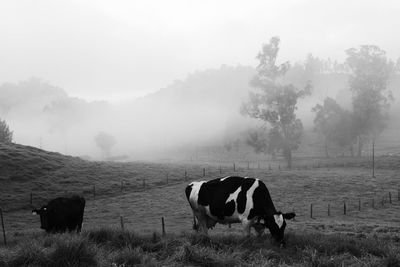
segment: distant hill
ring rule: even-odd
[[[105,102],[90,102],[69,96],[64,90],[37,79],[32,79],[15,84],[7,83],[0,86],[0,118],[5,119],[14,133],[14,140],[19,143],[77,156],[84,155],[101,160],[102,152],[97,146],[93,138],[100,132],[105,132],[115,137],[117,143],[112,149],[111,157],[126,155],[135,159],[149,159],[174,158],[173,151],[186,154],[199,146],[222,146],[226,143],[242,138],[249,128],[259,127],[262,122],[242,116],[239,108],[248,98],[249,93],[252,89],[249,83],[255,73],[255,68],[247,66],[223,66],[219,68],[200,71],[191,74],[185,79],[177,81],[153,93],[137,99],[128,100],[123,104],[113,104]],[[342,105],[349,108],[351,104],[351,95],[348,90],[348,75],[342,72],[307,72],[303,65],[297,63],[284,77],[285,81],[301,88],[310,79],[313,85],[313,95],[299,101],[297,115],[302,119],[306,135],[312,131],[314,116],[310,109],[328,96],[335,98]],[[392,109],[392,118],[388,131],[383,134],[385,147],[398,142],[395,131],[400,127],[399,118],[399,91],[400,77],[396,76],[389,85],[395,97]],[[301,146],[315,146],[314,134],[310,134],[306,139],[311,141]]]

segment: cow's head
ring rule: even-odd
[[[47,206],[43,206],[39,209],[33,209],[32,212],[33,215],[40,215],[41,229],[49,230],[49,219]]]
[[[286,221],[284,220],[289,220],[294,218],[296,216],[295,213],[286,213],[278,212],[270,216],[265,219],[265,223],[266,227],[268,227],[273,238],[283,246],[285,245],[284,236],[284,232],[286,225]]]

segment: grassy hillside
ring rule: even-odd
[[[30,264],[34,266],[112,266],[129,266],[136,264],[159,266],[261,266],[338,266],[342,264],[360,266],[398,266],[400,231],[400,203],[398,199],[398,157],[379,157],[376,178],[371,177],[368,159],[359,159],[346,162],[346,158],[321,161],[318,169],[313,158],[298,158],[295,165],[301,167],[293,170],[278,170],[276,164],[270,171],[267,164],[262,164],[260,170],[254,162],[247,170],[247,164],[238,164],[235,172],[232,168],[232,162],[222,166],[220,174],[218,161],[208,165],[138,162],[130,163],[92,162],[15,144],[0,144],[0,206],[4,211],[5,227],[9,246],[0,248],[0,266],[17,266]],[[276,207],[283,211],[296,211],[296,220],[287,225],[289,245],[285,251],[271,244],[269,237],[247,239],[243,237],[239,225],[226,226],[218,225],[211,231],[211,239],[191,236],[192,213],[184,195],[184,188],[190,180],[206,180],[227,175],[240,175],[261,178],[269,189]],[[33,192],[33,205],[38,206],[52,197],[73,193],[83,194],[87,200],[84,218],[84,235],[45,235],[40,228],[39,218],[30,214],[29,194]],[[165,219],[167,237],[161,239],[157,232],[161,232],[161,216]],[[125,231],[114,230],[121,227],[121,217],[124,223]],[[343,203],[346,202],[347,214],[343,214]],[[313,204],[313,218],[310,217],[310,204]],[[93,185],[96,185],[96,199],[93,194]],[[393,203],[388,203],[390,191]],[[326,213],[329,204],[330,216]],[[203,166],[206,172],[203,178]],[[142,179],[146,179],[144,188]]]
[[[145,188],[166,185],[168,175],[168,183],[184,181],[185,169],[187,173],[187,179],[193,179],[202,175],[202,168],[196,165],[168,164],[144,162],[121,163],[115,162],[96,162],[86,161],[79,158],[46,151],[37,148],[15,144],[8,144],[0,143],[0,207],[6,210],[30,207],[30,194],[33,194],[33,204],[40,205],[47,199],[64,194],[83,194],[89,198],[93,196],[93,186],[95,186],[96,198],[98,199],[121,194],[121,181],[123,185],[123,192],[143,190],[143,180],[145,180]]]

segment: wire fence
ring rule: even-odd
[[[126,179],[121,179],[119,183],[115,182],[109,186],[101,185],[94,183],[92,185],[69,187],[62,191],[58,190],[47,190],[46,194],[40,193],[30,192],[29,195],[23,194],[16,194],[14,198],[14,204],[11,208],[5,209],[0,207],[0,211],[4,244],[6,244],[6,232],[4,224],[4,218],[7,213],[23,209],[27,209],[40,204],[44,204],[50,199],[60,196],[75,194],[81,195],[90,201],[94,201],[112,196],[116,196],[136,192],[141,192],[156,188],[161,188],[200,179],[206,180],[211,177],[221,177],[225,175],[242,175],[251,170],[258,170],[274,172],[288,171],[289,169],[277,163],[258,161],[256,162],[246,161],[240,162],[220,162],[211,166],[203,167],[199,167],[195,170],[191,169],[190,171],[182,169],[180,173],[176,172],[166,172],[160,175],[161,177],[150,179],[135,179],[134,181]],[[354,198],[339,199],[335,201],[322,201],[310,202],[308,206],[303,205],[300,207],[292,203],[293,209],[298,215],[312,219],[324,217],[331,217],[352,214],[359,212],[363,212],[367,210],[383,208],[396,202],[400,203],[400,186],[396,189],[387,190],[371,196]],[[291,167],[290,171],[303,170],[309,170],[319,168],[323,168],[346,167],[346,164],[335,163],[331,164],[314,161],[310,164],[298,164]],[[124,216],[120,215],[118,219],[121,228],[125,229],[125,223]],[[164,217],[161,217],[162,233],[166,233]]]
[[[238,161],[236,162],[220,161],[210,163],[205,167],[200,167],[189,170],[184,169],[179,170],[165,171],[158,174],[157,177],[147,178],[137,178],[133,179],[125,178],[119,181],[115,180],[106,183],[100,183],[84,181],[78,184],[67,184],[63,186],[63,190],[47,188],[38,192],[32,191],[28,195],[24,192],[13,192],[8,201],[3,199],[2,203],[3,211],[10,211],[29,208],[33,206],[41,205],[45,204],[48,200],[60,196],[65,196],[73,194],[81,195],[89,199],[103,198],[124,193],[137,192],[154,188],[201,179],[209,179],[226,175],[246,175],[246,172],[251,170],[266,171],[286,171],[307,170],[321,168],[351,167],[345,163],[328,163],[317,161],[311,163],[295,164],[290,168],[280,164],[279,162],[267,161]]]

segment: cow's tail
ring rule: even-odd
[[[185,194],[187,198],[187,199],[189,202],[190,204],[190,196],[192,189],[192,185],[188,185],[185,189]]]

